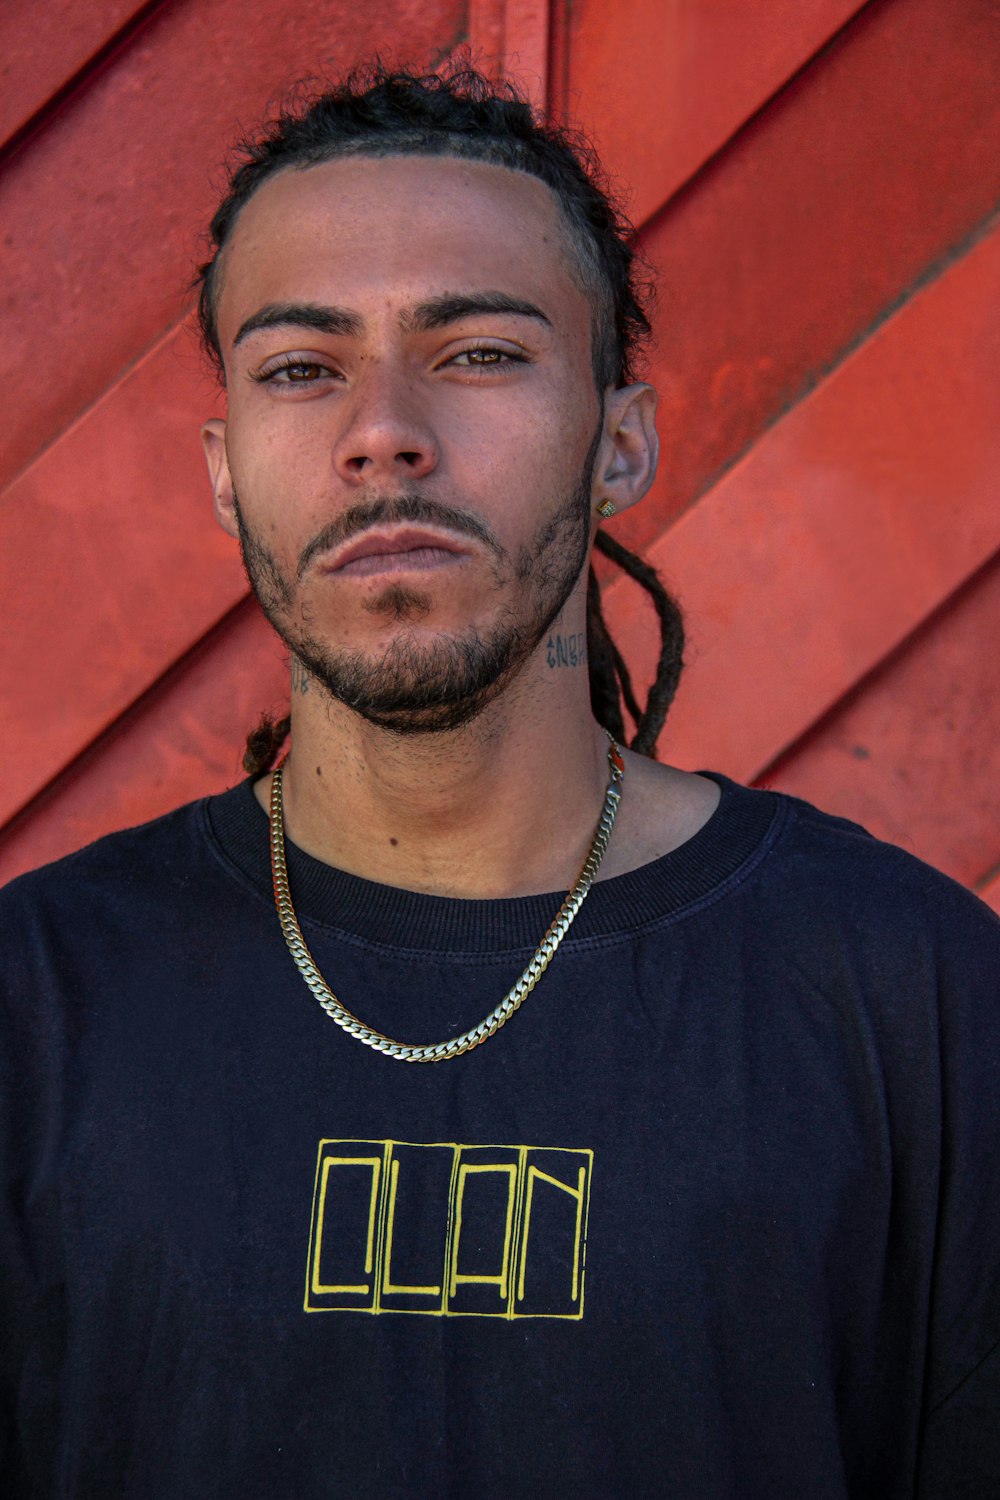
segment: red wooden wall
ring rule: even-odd
[[[387,0],[356,7],[339,0],[88,0],[40,0],[0,12],[5,88],[0,100],[4,431],[0,477],[1,707],[11,749],[0,791],[0,878],[235,780],[245,727],[287,695],[281,651],[250,605],[232,543],[214,528],[197,437],[199,420],[222,406],[193,343],[186,291],[227,143],[294,79],[332,72],[378,48],[405,61],[436,61],[465,43],[519,73],[555,116],[570,115],[593,134],[614,177],[631,185],[631,211],[661,284],[652,377],[662,392],[663,467],[653,496],[614,528],[661,566],[689,614],[691,663],[661,745],[663,758],[785,788],[864,822],[977,888],[1000,909],[1000,401],[1000,15],[993,0]],[[629,584],[609,578],[609,608],[640,671],[649,670],[654,627]]]

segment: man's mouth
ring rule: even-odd
[[[321,562],[320,571],[342,577],[365,577],[379,574],[429,570],[461,562],[468,554],[468,546],[449,533],[421,527],[373,528],[336,549]]]

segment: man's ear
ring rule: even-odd
[[[213,494],[215,515],[223,530],[233,537],[238,537],[238,531],[234,502],[234,493],[225,442],[226,422],[219,417],[207,420],[201,430],[201,439],[208,467]]]
[[[645,382],[638,382],[628,386],[607,391],[605,397],[604,432],[594,471],[592,499],[595,507],[609,502],[616,512],[624,511],[638,502],[648,492],[656,473],[659,449],[655,420],[658,397],[654,388]]]

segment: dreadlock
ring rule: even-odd
[[[652,757],[678,684],[683,665],[684,632],[681,612],[654,569],[601,528],[597,532],[594,546],[647,592],[658,615],[661,644],[655,677],[643,707],[638,702],[626,662],[610,634],[603,613],[598,580],[593,567],[589,568],[587,591],[587,652],[592,710],[596,719],[619,743],[628,743],[633,750]],[[266,712],[247,738],[242,768],[251,776],[258,776],[273,768],[290,731],[291,716],[274,717]],[[626,734],[623,709],[635,725],[631,740]]]
[[[273,768],[291,728],[291,715],[275,718],[264,711],[257,726],[248,734],[242,761],[243,768],[250,776],[258,776]]]
[[[629,669],[609,632],[603,615],[599,586],[592,566],[589,573],[587,627],[592,712],[601,725],[623,743],[626,739],[622,713],[623,703],[636,729],[629,743],[631,749],[652,757],[683,669],[684,629],[680,608],[664,586],[655,569],[601,528],[595,536],[595,548],[614,563],[643,588],[650,597],[658,617],[661,643],[655,676],[642,709],[636,698]]]

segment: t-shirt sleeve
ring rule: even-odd
[[[938,991],[942,1114],[938,1217],[932,1285],[926,1391],[917,1494],[920,1500],[980,1500],[1000,1495],[1000,920],[964,891],[952,886],[940,909]]]
[[[28,1471],[26,1455],[32,1448],[53,1456],[58,1395],[49,1372],[60,1369],[64,1322],[62,1261],[56,1235],[39,1231],[39,1225],[55,1222],[45,1168],[56,1147],[60,1115],[59,1090],[55,1087],[61,1046],[45,976],[32,961],[34,942],[30,914],[21,907],[14,886],[0,894],[0,1143],[0,1490],[11,1500],[53,1492],[49,1476]]]

